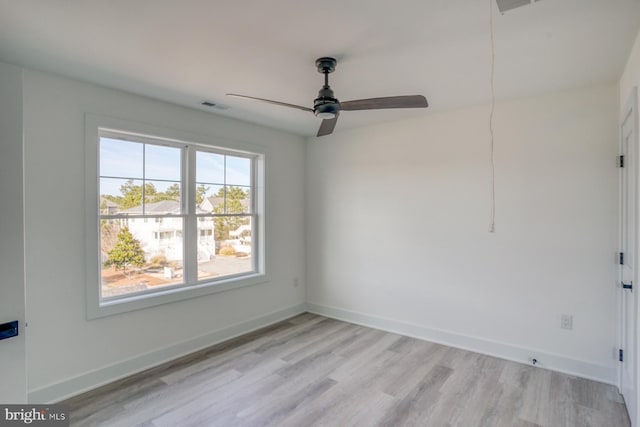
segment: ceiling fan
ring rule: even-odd
[[[255,100],[314,113],[318,117],[323,119],[323,120],[317,133],[317,137],[328,135],[332,133],[336,125],[339,115],[341,111],[371,110],[378,109],[407,108],[422,108],[429,107],[426,98],[422,95],[399,96],[354,100],[341,102],[336,98],[328,82],[328,75],[334,71],[337,63],[336,59],[329,57],[323,57],[316,60],[316,65],[318,72],[324,74],[324,84],[320,90],[317,97],[314,101],[313,108],[309,108],[292,104],[267,99],[235,94],[226,94],[229,96]]]

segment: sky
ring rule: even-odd
[[[182,149],[174,147],[138,143],[102,137],[100,141],[100,169],[101,183],[100,194],[121,195],[120,186],[130,179],[134,179],[135,184],[141,185],[143,179],[154,184],[155,188],[159,191],[163,191],[173,184],[180,182],[180,161]],[[225,182],[225,159],[226,161],[226,185],[245,186],[250,185],[251,169],[251,163],[250,159],[201,151],[196,151],[196,184],[202,183],[210,187],[209,195],[215,193]]]

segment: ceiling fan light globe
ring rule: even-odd
[[[317,111],[316,116],[322,119],[332,119],[336,117],[336,113],[334,112],[327,111],[325,112],[318,112]]]

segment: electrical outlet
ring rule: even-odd
[[[293,283],[293,287],[297,288],[299,285],[299,280],[298,278],[294,278]]]
[[[572,330],[573,328],[573,317],[572,315],[562,314],[561,317],[561,322],[560,327],[563,329]]]

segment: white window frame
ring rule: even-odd
[[[93,319],[203,296],[246,286],[250,286],[269,281],[266,269],[265,232],[265,166],[268,150],[264,147],[239,141],[201,136],[190,133],[99,115],[85,114],[85,179],[86,289],[87,319]],[[99,141],[101,132],[129,135],[141,142],[150,141],[166,141],[168,145],[193,146],[198,150],[253,158],[252,185],[253,189],[252,208],[255,220],[252,224],[253,250],[252,256],[254,271],[250,273],[198,281],[159,289],[151,292],[133,294],[105,300],[101,299],[100,233],[99,182]],[[191,188],[183,188],[183,193],[195,198],[195,161],[186,159],[187,154],[195,158],[195,150],[185,150],[183,157],[183,182]],[[194,223],[185,220],[184,234],[191,234],[194,239],[198,238]],[[183,262],[186,268],[187,257],[198,256],[185,243],[185,258]],[[187,198],[182,197],[183,212],[189,214],[188,209]]]

